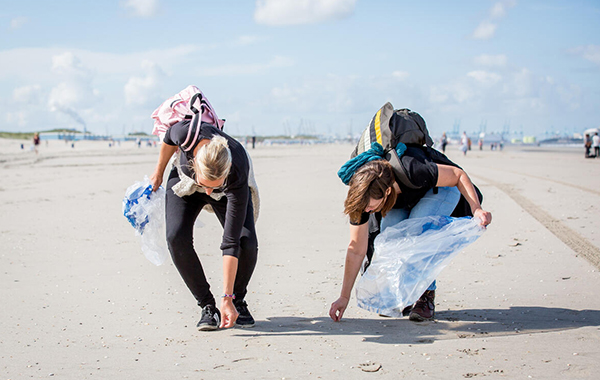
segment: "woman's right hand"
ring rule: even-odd
[[[338,322],[340,321],[348,304],[349,300],[348,298],[340,296],[337,300],[332,303],[329,313],[329,315],[333,321]]]
[[[153,187],[153,191],[157,191],[158,189],[161,185],[163,180],[163,176],[162,173],[158,173],[158,171],[155,171],[150,177],[149,179]]]

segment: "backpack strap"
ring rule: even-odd
[[[386,153],[385,158],[391,165],[394,173],[397,178],[402,184],[408,188],[413,189],[420,189],[422,186],[415,186],[410,180],[401,162],[395,149],[391,149]]]
[[[204,107],[205,109],[206,102],[203,98],[202,93],[198,92],[199,93],[194,94],[191,99],[189,103],[189,107],[191,111],[195,114],[202,114],[204,111]],[[199,97],[200,101],[200,110],[194,107],[194,104]]]
[[[396,141],[392,141],[392,133],[390,127],[390,120],[394,113],[394,109],[391,103],[387,102],[378,112],[376,115],[377,121],[376,119],[377,124],[374,128],[377,137],[377,141],[382,145],[384,149],[392,149],[396,147]]]

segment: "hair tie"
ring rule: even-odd
[[[369,161],[385,158],[386,152],[380,144],[375,142],[371,144],[371,148],[346,162],[340,169],[337,174],[344,184],[348,185],[352,177],[359,168]],[[400,142],[396,145],[396,152],[400,158],[406,150],[406,145]]]

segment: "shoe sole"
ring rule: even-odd
[[[409,315],[409,320],[411,321],[418,322],[433,321],[434,319],[434,317],[429,318],[425,318],[421,316],[416,315],[418,316]]]
[[[247,328],[252,328],[256,325],[254,323],[250,324],[240,324],[236,323],[235,327],[244,328],[244,329]]]
[[[218,329],[218,326],[206,325],[200,325],[202,326],[197,326],[198,331],[213,331]]]

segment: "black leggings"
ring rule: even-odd
[[[225,220],[227,200],[225,196],[218,201],[205,194],[197,192],[189,196],[179,197],[173,192],[172,187],[179,182],[177,170],[173,169],[168,179],[166,197],[166,230],[168,246],[174,263],[185,283],[197,301],[199,306],[203,307],[209,304],[215,305],[215,300],[201,264],[193,245],[193,230],[195,221],[203,207],[207,204],[211,205],[222,226]],[[254,222],[252,201],[250,197],[240,240],[240,248],[238,260],[238,267],[234,284],[235,303],[242,302],[247,292],[247,287],[257,262],[258,246]]]

